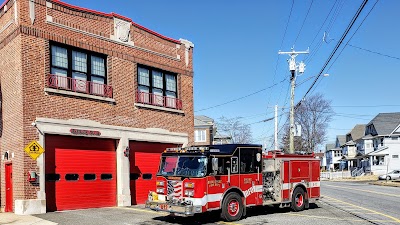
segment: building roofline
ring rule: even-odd
[[[53,3],[61,5],[68,8],[76,10],[94,14],[102,16],[111,18],[115,17],[129,22],[134,26],[146,31],[156,36],[165,40],[170,41],[177,44],[181,44],[181,41],[167,37],[147,28],[134,22],[129,18],[123,16],[112,12],[111,13],[107,13],[101,12],[95,10],[89,9],[82,7],[77,6],[66,3],[59,0],[46,0]],[[0,9],[4,7],[10,0],[6,0],[1,4]]]

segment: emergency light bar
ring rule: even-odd
[[[207,147],[188,147],[184,148],[168,148],[163,152],[178,152],[182,153],[187,152],[200,152],[209,151],[209,148]]]

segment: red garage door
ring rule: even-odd
[[[88,208],[116,206],[116,165],[115,140],[107,140],[91,138],[56,136],[46,137],[46,185],[47,211],[54,211]]]
[[[160,155],[166,148],[177,147],[177,144],[154,143],[148,142],[135,142],[131,141],[130,144],[131,153],[130,158],[130,164],[131,180],[130,184],[131,194],[131,198],[132,204],[142,204],[146,201],[148,194],[150,190],[155,191],[156,185],[156,175],[158,170],[160,159]]]

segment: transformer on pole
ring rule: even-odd
[[[297,70],[300,73],[304,73],[306,65],[302,62],[300,62],[297,66],[295,58],[300,54],[309,54],[309,49],[306,50],[308,51],[300,51],[296,52],[293,47],[291,52],[283,52],[279,51],[278,54],[286,54],[290,56],[290,59],[288,59],[289,65],[289,69],[291,73],[291,102],[290,113],[290,117],[289,148],[289,153],[293,154],[294,152],[294,102],[295,86],[296,74]]]

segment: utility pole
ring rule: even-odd
[[[279,51],[278,54],[286,54],[290,56],[290,59],[288,59],[289,65],[289,69],[291,72],[291,97],[290,118],[290,129],[289,148],[289,153],[293,154],[294,152],[294,99],[295,89],[296,71],[298,70],[299,73],[304,73],[305,69],[305,64],[301,61],[297,66],[295,59],[299,54],[308,54],[310,50],[304,51],[300,51],[296,52],[293,47],[291,52],[283,52]]]
[[[278,113],[278,105],[275,105],[275,125],[274,140],[274,150],[278,150],[278,115],[277,117]]]

